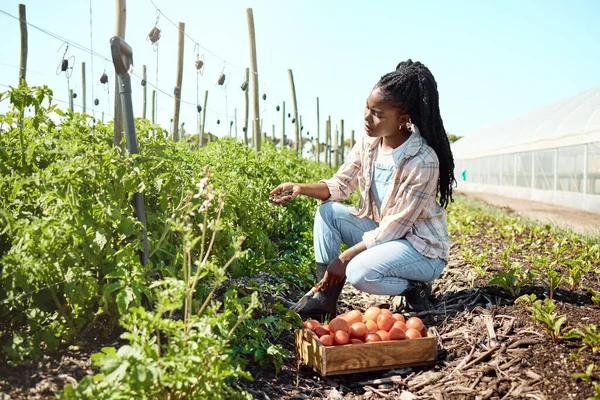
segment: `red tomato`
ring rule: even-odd
[[[346,320],[340,317],[336,317],[329,322],[329,330],[332,332],[336,332],[340,330],[347,332],[345,333],[349,333],[349,330],[350,326]]]
[[[377,319],[377,323],[379,330],[389,331],[389,330],[393,325],[396,321],[394,317],[390,314],[381,313]]]
[[[412,339],[421,338],[421,334],[418,330],[411,328],[409,328],[405,333],[407,339]]]
[[[323,327],[324,326],[317,326],[314,331],[317,335],[318,337],[322,337],[320,336],[331,334],[331,332]]]
[[[334,337],[331,335],[324,335],[320,337],[320,342],[321,342],[323,346],[332,346],[334,343]]]
[[[350,337],[359,339],[364,340],[368,332],[367,330],[367,326],[362,322],[356,322],[351,325],[350,330]]]
[[[418,331],[421,331],[424,327],[422,320],[417,317],[411,317],[406,321],[406,325],[408,329],[412,328]]]
[[[379,335],[382,341],[386,341],[390,340],[390,337],[388,332],[384,330],[380,330],[375,334]]]
[[[367,328],[367,332],[369,333],[373,333],[377,332],[378,328],[378,326],[376,322],[372,320],[367,320],[364,322]]]
[[[346,331],[342,330],[339,330],[334,333],[334,344],[339,345],[344,345],[349,343],[350,339],[349,335]]]
[[[394,313],[393,316],[397,321],[400,321],[405,322],[405,319],[403,315],[399,313]]]
[[[372,306],[374,307],[370,307],[365,311],[364,315],[364,319],[367,320],[371,320],[376,321],[378,316],[381,314],[381,309],[378,307]]]
[[[389,332],[389,336],[390,340],[401,340],[406,339],[405,331],[398,328],[393,327]]]
[[[365,341],[366,343],[373,342],[379,342],[381,341],[381,337],[376,333],[369,333],[366,338]]]

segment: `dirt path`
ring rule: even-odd
[[[526,218],[559,226],[559,227],[568,228],[578,233],[600,236],[600,213],[596,213],[583,210],[545,203],[507,197],[492,194],[460,191],[456,191],[456,193],[472,199],[475,198],[483,201],[493,206],[498,207],[506,211],[513,212]]]

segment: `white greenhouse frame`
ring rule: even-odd
[[[600,86],[552,104],[502,124],[488,128],[462,138],[452,145],[455,162],[455,175],[459,190],[488,193],[549,203],[596,212],[600,212]]]

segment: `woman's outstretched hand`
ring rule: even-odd
[[[280,204],[286,203],[293,200],[301,193],[301,189],[300,185],[296,183],[287,182],[281,184],[274,189],[270,193],[269,200],[275,203]]]

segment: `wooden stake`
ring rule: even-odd
[[[123,118],[120,92],[118,84],[118,79],[115,79],[115,86],[114,94],[115,98],[114,103],[114,147],[120,147],[123,151]],[[125,40],[126,24],[126,0],[116,0],[116,26],[115,35]]]
[[[332,140],[333,140],[333,162],[336,167],[339,165],[339,132],[337,124],[336,126],[336,130]]]
[[[301,146],[300,141],[301,141],[300,134],[299,122],[297,104],[296,94],[295,87],[292,70],[288,68],[288,75],[292,94],[292,98],[293,112],[294,112],[293,117],[295,120],[295,144],[294,148],[297,155],[298,155]]]
[[[319,101],[319,97],[316,98],[317,116],[317,126],[316,141],[317,145],[316,152],[316,161],[319,162],[320,160],[320,118]]]
[[[82,62],[82,99],[83,113],[86,113],[86,99],[87,95],[86,84],[86,77],[85,62]]]
[[[244,130],[244,142],[247,147],[249,143],[248,137],[249,107],[249,68],[246,68],[245,75],[246,80],[244,81],[248,83],[248,84],[245,91],[245,109]]]
[[[256,151],[260,151],[261,147],[261,135],[259,123],[260,123],[259,96],[259,88],[257,66],[256,43],[254,21],[252,8],[247,8],[247,18],[249,35],[250,55],[250,66],[252,74],[253,107],[253,131],[254,147]]]
[[[155,124],[156,112],[155,108],[156,106],[156,90],[153,90],[152,93],[152,106],[151,115],[152,123]]]
[[[206,89],[205,93],[203,107],[202,111],[201,130],[200,134],[201,134],[199,147],[200,146],[204,145],[203,144],[205,132],[206,112],[207,106],[208,92]]]
[[[285,108],[285,101],[283,101],[282,106],[282,148],[286,147],[285,146],[285,142],[286,138],[285,133],[285,124],[286,120],[285,119],[286,115]]]
[[[28,48],[28,37],[26,17],[26,6],[23,4],[19,4],[19,11],[20,33],[20,42],[21,46],[20,57],[19,80],[18,85],[20,85],[22,79],[26,79],[27,64]]]
[[[330,165],[328,166],[332,166],[331,142],[331,118],[329,115],[327,122],[327,127],[326,148],[326,157],[327,155],[326,162]]]
[[[71,112],[74,112],[73,95],[73,89],[70,89],[69,92],[69,108]]]
[[[340,164],[343,164],[344,162],[345,157],[344,152],[345,146],[344,139],[345,141],[344,128],[344,121],[343,118],[340,122],[340,136],[341,134],[340,143]]]
[[[353,130],[351,130],[351,148],[353,148],[355,144],[355,131]]]
[[[178,26],[179,31],[178,40],[178,52],[177,69],[175,93],[174,115],[173,119],[172,132],[172,137],[173,141],[178,142],[180,138],[178,128],[179,130],[179,117],[181,101],[182,82],[183,70],[184,43],[185,33],[185,23],[179,21]]]
[[[142,70],[143,80],[144,84],[142,87],[142,96],[143,100],[142,107],[142,118],[146,120],[147,100],[147,69],[146,65],[143,65]]]
[[[235,131],[235,135],[236,141],[238,137],[238,133],[237,116],[237,108],[235,108],[234,111],[234,119]]]

